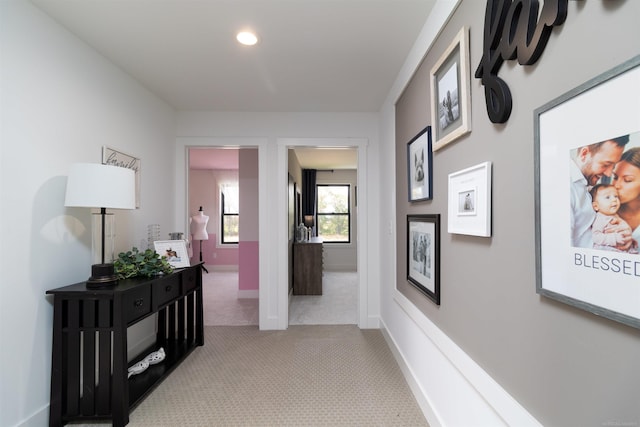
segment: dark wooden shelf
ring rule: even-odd
[[[293,248],[293,295],[322,295],[323,246],[323,242],[321,238],[315,237],[308,241],[294,243]]]
[[[54,302],[50,426],[59,427],[69,421],[110,419],[114,426],[125,426],[129,420],[129,412],[162,382],[196,347],[204,344],[202,293],[202,264],[177,270],[170,274],[150,279],[136,279],[122,280],[114,286],[97,289],[87,289],[85,281],[46,292],[54,296]],[[127,361],[127,328],[148,317],[158,314],[156,342],[130,362]],[[128,378],[128,368],[161,347],[165,349],[166,356],[162,362],[151,366],[142,373]]]

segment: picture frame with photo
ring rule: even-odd
[[[187,247],[186,240],[164,240],[162,241],[154,241],[154,248],[156,253],[161,257],[166,257],[168,262],[172,267],[177,268],[190,267],[190,262]]]
[[[491,175],[492,163],[487,161],[454,173],[449,174],[448,179],[448,232],[454,234],[461,234],[485,237],[491,237]]]
[[[407,161],[408,183],[408,198],[410,202],[429,200],[433,199],[433,174],[432,170],[433,158],[431,139],[431,126],[427,126],[416,135],[407,145]]]
[[[543,105],[534,111],[535,236],[536,244],[536,292],[541,295],[630,326],[640,329],[640,224],[640,105],[640,54]],[[614,201],[608,207],[601,196]]]
[[[470,84],[469,51],[469,29],[465,25],[457,34],[430,71],[431,107],[431,118],[433,129],[433,151],[436,151],[471,131]]]
[[[440,214],[407,215],[407,281],[436,304],[440,306]]]

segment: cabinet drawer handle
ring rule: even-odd
[[[172,286],[171,285],[167,285],[165,288],[166,293],[167,292],[170,292],[172,290]]]
[[[143,298],[139,298],[134,301],[134,306],[137,307],[141,307],[143,305],[144,301],[144,299]]]

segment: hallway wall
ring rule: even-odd
[[[394,236],[383,241],[383,259],[394,258],[395,269],[382,262],[382,320],[423,400],[431,425],[505,425],[590,426],[624,423],[637,424],[640,418],[638,381],[640,377],[640,331],[536,294],[534,156],[534,109],[640,53],[639,1],[570,1],[566,23],[553,31],[546,48],[536,65],[524,67],[507,60],[498,75],[507,82],[513,97],[513,113],[506,124],[492,124],[487,117],[484,88],[473,75],[482,55],[485,2],[462,0],[442,31],[425,42],[413,58],[413,67],[398,81],[396,96],[389,100],[383,116],[382,194],[396,193],[383,206],[384,225],[393,223]],[[409,204],[406,197],[406,143],[420,130],[431,123],[429,72],[463,25],[469,26],[472,132],[433,153],[433,201]],[[447,201],[448,174],[490,160],[493,165],[492,237],[488,238],[447,233]],[[406,214],[441,213],[441,304],[437,306],[406,282]],[[382,228],[379,233],[386,236],[389,230]],[[615,101],[603,108],[615,108]]]
[[[135,247],[147,249],[147,224],[159,224],[163,236],[174,230],[174,166],[173,162],[174,112],[168,105],[27,1],[0,1],[0,50],[2,54],[0,89],[2,104],[0,159],[0,217],[2,226],[0,304],[0,333],[2,344],[0,355],[0,426],[43,426],[48,424],[53,312],[51,297],[44,294],[47,290],[86,280],[91,272],[91,210],[83,208],[64,208],[64,198],[67,175],[72,164],[79,162],[101,163],[102,146],[117,149],[141,159],[141,208],[134,210],[114,210],[116,221],[116,252]],[[150,318],[130,329],[131,346],[154,334],[154,319]]]

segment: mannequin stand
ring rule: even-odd
[[[203,262],[202,249],[202,240],[200,240],[200,246],[199,259],[201,263]],[[203,263],[201,269],[204,270],[208,275],[208,271],[205,267]]]

